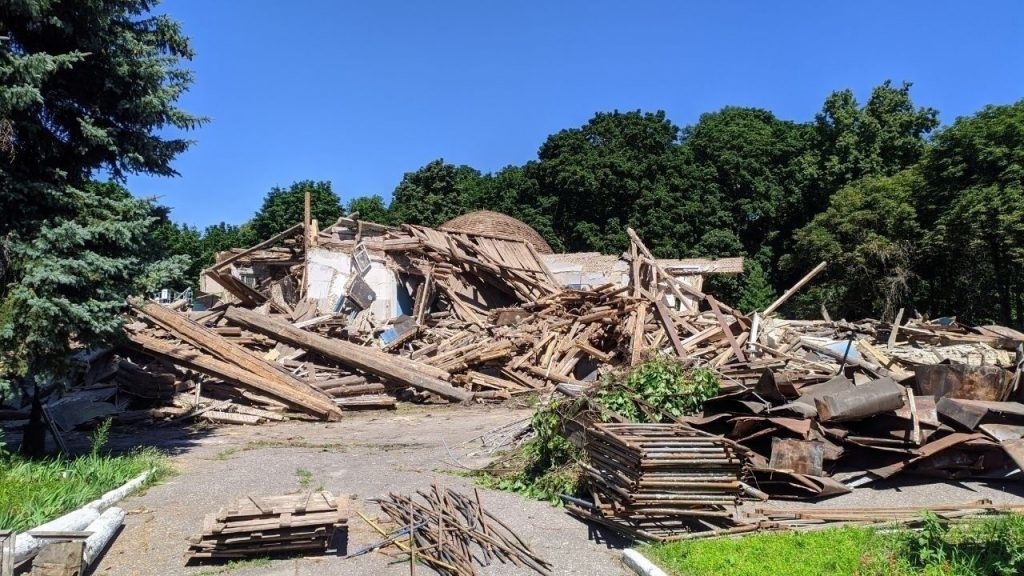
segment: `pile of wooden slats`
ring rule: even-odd
[[[617,529],[645,539],[663,539],[681,533],[735,526],[734,509],[740,500],[744,460],[742,451],[728,440],[694,431],[690,428],[676,424],[596,423],[586,428],[585,450],[588,461],[583,466],[593,502],[589,505],[571,499],[566,506],[573,514],[613,526]]]
[[[391,540],[409,555],[411,565],[421,561],[440,574],[450,576],[472,576],[477,574],[476,565],[510,564],[516,568],[516,573],[525,573],[529,569],[543,575],[551,574],[551,564],[537,555],[522,538],[515,534],[505,522],[482,506],[479,494],[467,495],[451,489],[442,488],[435,484],[430,491],[418,491],[419,499],[391,493],[388,498],[373,499],[391,520],[397,524],[399,533],[412,534],[408,539]]]
[[[521,240],[408,226],[394,228],[343,218],[317,236],[322,243],[353,255],[362,250],[373,254],[407,282],[414,300],[411,315],[378,324],[367,310],[347,314],[318,311],[318,303],[303,298],[301,225],[249,249],[233,252],[206,273],[226,275],[231,264],[245,261],[277,266],[274,275],[234,291],[234,304],[223,303],[203,312],[182,312],[136,301],[136,320],[126,327],[141,372],[126,364],[118,377],[126,387],[165,385],[153,393],[165,398],[171,373],[199,385],[194,411],[206,407],[209,420],[249,422],[242,410],[209,410],[210,403],[228,399],[253,409],[325,419],[338,418],[340,410],[394,407],[394,400],[501,401],[521,395],[545,393],[559,385],[584,389],[613,371],[624,370],[656,355],[674,357],[687,364],[712,368],[720,375],[725,398],[713,405],[722,411],[729,401],[791,400],[799,389],[828,381],[842,365],[859,373],[860,380],[890,377],[906,385],[913,378],[916,364],[979,357],[986,363],[1012,369],[1014,360],[1007,347],[1019,334],[996,326],[969,330],[950,322],[930,323],[920,318],[904,322],[778,321],[776,311],[825,266],[815,268],[766,309],[745,315],[665,269],[631,229],[628,256],[630,282],[579,290],[560,287],[533,249]],[[834,345],[852,333],[849,355]],[[741,396],[757,389],[758,400]]]
[[[312,492],[280,496],[264,497],[250,496],[205,517],[201,534],[192,538],[189,550],[192,558],[230,559],[294,553],[323,553],[334,546],[347,531],[348,502],[347,498],[337,498],[329,492]]]

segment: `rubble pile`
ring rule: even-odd
[[[1021,400],[1024,334],[999,326],[964,327],[952,319],[903,318],[903,310],[894,321],[785,320],[776,311],[826,266],[822,262],[766,309],[744,314],[702,291],[703,274],[741,271],[742,261],[658,260],[631,229],[629,250],[620,256],[550,254],[550,248],[530,243],[531,234],[511,236],[456,227],[386,226],[346,217],[320,231],[314,221],[298,225],[250,249],[226,251],[203,276],[197,303],[132,300],[124,347],[82,354],[79,386],[46,402],[47,417],[56,436],[108,416],[124,423],[197,419],[230,424],[250,424],[294,418],[335,420],[347,410],[395,407],[396,402],[487,402],[558,391],[578,395],[610,372],[636,365],[657,354],[717,372],[722,393],[705,404],[702,415],[680,418],[674,424],[723,442],[699,440],[744,456],[743,482],[774,497],[824,497],[907,471],[948,477],[1014,478],[1024,460],[1024,407]],[[627,517],[651,503],[638,499],[646,484],[645,457],[632,455],[628,466],[639,466],[639,475],[615,474],[592,463],[591,480],[607,498],[592,504],[600,515]],[[0,412],[5,429],[14,429],[27,419],[25,410]],[[609,455],[613,442],[593,446],[594,463]],[[596,442],[618,434],[595,427],[591,435]],[[613,452],[624,459],[636,445]]]

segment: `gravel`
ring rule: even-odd
[[[343,574],[350,575],[409,574],[408,563],[378,552],[351,559],[329,556],[271,560],[269,564],[232,567],[214,564],[186,566],[187,537],[198,532],[204,515],[246,494],[269,495],[321,488],[352,497],[348,547],[351,551],[380,538],[354,511],[360,510],[372,518],[382,513],[366,499],[392,492],[410,494],[436,483],[470,491],[474,482],[456,472],[460,466],[479,467],[489,459],[475,438],[497,427],[530,417],[531,410],[478,406],[401,407],[395,412],[350,413],[339,423],[290,422],[252,427],[222,427],[203,430],[149,429],[139,434],[112,436],[111,445],[125,447],[141,443],[157,445],[170,452],[178,474],[143,494],[125,499],[121,505],[128,513],[125,528],[93,573],[100,575],[144,575],[161,574],[254,576]],[[622,548],[629,544],[603,531],[597,532],[566,514],[562,509],[505,492],[481,489],[483,505],[507,522],[541,556],[554,564],[554,575],[613,575],[632,574],[621,564]],[[825,507],[910,506],[954,503],[988,499],[996,503],[1024,504],[1024,491],[1018,482],[908,482],[904,480],[864,486],[849,494],[816,503],[784,501],[746,504],[750,507]],[[512,566],[495,565],[478,570],[482,576],[498,576],[525,573]],[[416,574],[434,574],[428,567],[419,566]]]
[[[487,460],[486,454],[469,454],[481,445],[467,442],[494,428],[529,416],[532,411],[493,407],[406,407],[393,413],[370,412],[347,414],[343,421],[329,424],[292,422],[254,427],[223,427],[188,435],[173,431],[142,439],[177,452],[171,459],[179,473],[168,481],[121,503],[128,513],[125,528],[94,572],[99,575],[204,574],[220,573],[241,576],[348,574],[353,575],[409,574],[408,563],[376,552],[349,559],[328,556],[273,560],[267,565],[230,568],[215,564],[186,566],[187,537],[198,532],[204,515],[247,494],[270,495],[322,487],[336,495],[347,494],[352,497],[348,547],[351,551],[381,538],[353,512],[358,509],[373,518],[382,513],[366,499],[392,492],[407,494],[429,487],[432,482],[459,489],[472,490],[473,480],[453,473],[459,464],[477,467]],[[589,527],[566,514],[564,510],[504,492],[480,489],[484,506],[516,530],[540,556],[554,564],[554,575],[617,575],[630,573],[621,565],[621,540],[592,539]],[[479,569],[483,576],[523,574],[522,568],[500,565]],[[139,437],[114,439],[122,445],[140,441]],[[416,573],[433,574],[433,570],[420,566]],[[300,477],[311,478],[302,487]]]

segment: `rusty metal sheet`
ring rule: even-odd
[[[767,428],[773,431],[784,429],[789,431],[801,438],[806,439],[809,435],[811,428],[811,421],[809,420],[778,417],[736,417],[731,421],[734,426],[733,435],[738,436],[742,436],[750,434],[755,431]]]
[[[777,407],[770,408],[767,412],[774,414],[779,413],[794,415],[803,418],[811,418],[816,416],[817,412],[813,405],[798,401],[794,401]]]
[[[905,388],[888,376],[838,393],[825,395],[814,399],[819,418],[823,421],[846,421],[860,419],[887,412],[891,412],[903,406],[906,393]]]
[[[752,484],[761,490],[769,494],[774,498],[789,499],[822,498],[834,496],[851,492],[850,488],[828,476],[814,476],[764,468],[754,468],[750,471],[753,478]]]
[[[1024,425],[999,424],[995,423],[986,423],[978,426],[979,429],[986,433],[994,439],[1001,442],[1008,440],[1012,440],[1024,438]]]
[[[1016,402],[995,402],[959,399],[944,397],[937,403],[936,408],[939,415],[969,430],[975,430],[985,419],[994,418],[1003,418],[1024,421],[1024,405]]]
[[[934,397],[926,394],[925,396],[915,397],[916,412],[919,423],[924,426],[932,426],[937,427],[941,425],[936,408],[936,401]],[[906,404],[894,412],[896,416],[905,420],[912,420],[911,410],[909,404]]]
[[[915,366],[916,392],[922,395],[931,395],[938,399],[945,397],[960,399],[991,401],[1006,401],[1012,391],[1012,374],[997,366],[974,366],[958,363],[941,363],[939,364]]]
[[[806,475],[819,476],[823,475],[823,461],[824,445],[820,442],[779,438],[772,438],[772,449],[769,467],[775,470],[782,470]]]
[[[962,433],[955,433],[929,443],[921,448],[917,456],[888,465],[870,470],[869,472],[875,476],[881,478],[888,478],[900,472],[910,465],[924,459],[935,455],[943,451],[964,443],[985,437],[979,433],[972,434]]]
[[[815,399],[828,395],[832,395],[844,392],[854,388],[854,383],[843,375],[839,375],[823,383],[805,386],[800,389],[800,397],[794,401],[814,406],[815,404]]]
[[[795,398],[799,396],[792,379],[790,375],[784,372],[775,372],[769,369],[765,369],[762,373],[755,387],[756,392],[766,398],[776,401],[784,401],[789,398]]]

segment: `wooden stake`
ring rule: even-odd
[[[827,266],[827,262],[823,261],[801,279],[774,302],[765,309],[762,313],[763,316],[767,316],[774,312],[801,288],[809,282]]]
[[[904,314],[905,309],[901,307],[898,312],[894,321],[892,327],[888,340],[887,344],[890,349],[896,347],[897,336],[899,329],[900,323]]]
[[[911,388],[907,387],[906,391],[907,395],[908,406],[911,413],[912,425],[912,433],[911,440],[914,444],[919,445],[921,444],[921,432],[919,418],[916,409],[916,403],[914,394]]]

